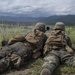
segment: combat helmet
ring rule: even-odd
[[[65,24],[62,22],[57,22],[55,25],[54,30],[63,30],[64,32],[65,28]]]
[[[36,23],[35,28],[33,28],[44,32],[46,31],[45,28],[45,24],[41,22],[37,22],[39,23]]]

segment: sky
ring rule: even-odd
[[[0,0],[0,16],[5,15],[3,16],[10,15],[12,16],[17,15],[22,15],[22,14],[27,16],[34,17],[45,17],[53,15],[62,15],[75,14],[75,0]]]

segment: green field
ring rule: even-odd
[[[21,26],[15,25],[9,25],[11,26],[7,25],[0,24],[0,45],[1,47],[1,42],[3,39],[8,40],[13,37],[17,35],[24,35],[31,30],[34,26],[25,26],[27,25],[23,26],[25,25]],[[41,67],[43,63],[43,58],[38,58],[40,59],[35,60],[35,62],[31,61],[30,63],[29,61],[29,65],[23,67],[19,70],[12,70],[7,73],[3,74],[4,75],[39,75],[39,73],[41,69]],[[56,73],[58,73],[58,75],[74,75],[75,71],[75,68],[69,67],[67,67],[63,65],[62,66],[58,66],[60,67],[56,70]],[[75,45],[75,27],[74,26],[70,26],[68,27],[67,25],[66,30],[66,32],[70,37],[72,41],[73,45]]]

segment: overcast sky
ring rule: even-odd
[[[5,15],[9,14],[7,15],[12,14],[23,14],[34,17],[40,17],[54,15],[62,15],[75,14],[75,0],[0,0],[0,15],[4,15],[7,14]]]

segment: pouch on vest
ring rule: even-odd
[[[65,48],[68,52],[72,52],[73,50],[67,45],[67,41],[66,40],[64,31],[59,30],[55,30],[53,31],[52,31],[49,37],[46,42],[46,46],[48,47],[45,47],[52,50],[53,49]],[[45,53],[47,50],[46,48],[46,50]]]
[[[32,43],[30,44],[38,45],[39,41],[40,42],[44,35],[43,32],[40,31],[35,29],[35,30],[27,34],[25,38],[27,42]]]
[[[33,57],[36,58],[38,58],[41,54],[40,50],[41,50],[43,46],[43,41],[45,40],[43,40],[45,36],[43,32],[40,31],[35,29],[36,30],[34,30],[26,35],[25,40],[26,38],[26,41],[33,45],[35,48],[33,51]],[[39,52],[40,52],[40,53],[39,54]],[[36,54],[36,57],[35,56]]]
[[[55,46],[60,47],[64,46],[67,42],[66,41],[64,32],[60,30],[56,30],[58,31],[52,31],[46,43],[47,43],[51,46]]]

